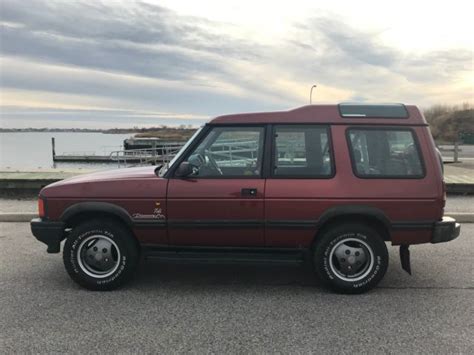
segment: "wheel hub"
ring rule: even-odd
[[[347,275],[352,275],[356,274],[359,269],[366,263],[367,259],[366,253],[362,247],[352,247],[344,243],[335,248],[334,254],[338,261],[340,266],[341,272]]]
[[[78,249],[78,259],[81,269],[90,276],[102,278],[111,275],[117,269],[120,258],[120,252],[115,242],[107,236],[95,235],[87,238],[83,241]]]
[[[357,281],[362,279],[370,273],[374,260],[373,254],[372,250],[368,244],[357,238],[347,238],[338,242],[333,248],[330,253],[329,262],[331,270],[341,279],[347,281]]]

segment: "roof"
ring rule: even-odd
[[[417,107],[413,105],[401,105],[406,108],[408,117],[403,118],[381,117],[365,117],[361,115],[342,117],[340,111],[340,105],[333,104],[331,105],[309,105],[286,111],[264,112],[235,114],[219,116],[211,120],[208,124],[258,124],[273,123],[284,124],[307,123],[356,124],[375,124],[396,125],[427,125],[426,120]]]

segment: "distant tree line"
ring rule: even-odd
[[[46,127],[40,128],[34,128],[31,127],[27,128],[0,128],[0,132],[68,132],[89,133],[97,133],[104,132],[104,130],[100,129],[77,128],[44,128]]]
[[[474,109],[472,105],[468,103],[464,103],[461,105],[434,105],[423,110],[425,117],[430,125],[432,134],[435,140],[442,142],[450,142],[466,140],[474,135]]]
[[[196,129],[189,125],[181,125],[177,127],[169,127],[165,125],[150,127],[144,127],[122,128],[100,129],[78,128],[45,128],[47,127],[39,128],[0,128],[0,132],[67,132],[90,133],[122,134],[132,133],[143,134],[151,133],[155,132],[168,133],[172,135],[187,134],[192,134]]]

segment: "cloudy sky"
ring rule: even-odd
[[[472,1],[345,1],[255,1],[170,0],[156,1],[70,1],[0,0],[1,37],[0,41],[1,127],[120,127],[187,124],[198,125],[211,117],[225,113],[289,109],[307,104],[311,84],[318,84],[313,102],[369,101],[414,103],[424,107],[437,103],[456,104],[474,101]]]

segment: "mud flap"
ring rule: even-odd
[[[404,269],[410,276],[411,274],[411,269],[410,258],[409,245],[400,245],[400,250],[399,248],[400,254],[400,260],[403,271]]]

